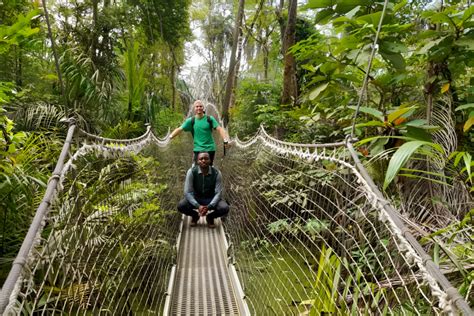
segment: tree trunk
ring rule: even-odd
[[[229,68],[226,85],[225,95],[222,108],[222,116],[224,127],[227,126],[229,119],[229,110],[230,104],[235,82],[235,76],[237,60],[236,59],[237,47],[239,43],[239,36],[241,32],[242,23],[244,7],[245,0],[239,0],[239,4],[237,18],[235,23],[235,27],[233,35],[233,42],[230,60],[229,63]]]
[[[284,43],[285,29],[286,28],[285,24],[285,20],[282,13],[284,5],[284,0],[280,0],[279,6],[276,8],[275,12],[280,29],[280,39],[281,43]],[[281,53],[284,54],[283,45],[282,45],[281,49]]]
[[[97,44],[98,36],[98,6],[98,1],[100,0],[92,0],[92,18],[93,22],[91,38],[91,58],[95,65],[96,62],[97,64],[97,50],[98,42]]]
[[[172,58],[171,71],[170,78],[172,90],[172,106],[173,110],[177,111],[176,104],[177,87],[176,86],[176,75],[179,71],[179,65],[176,56],[175,51],[175,47],[171,45],[169,47],[171,56]]]
[[[54,39],[52,35],[51,25],[49,20],[49,16],[47,8],[46,3],[47,0],[42,0],[42,4],[48,31],[48,35],[51,42],[51,47],[52,49],[55,62],[55,65],[58,77],[60,87],[61,95],[66,105],[66,114],[69,114],[69,110],[68,101],[65,94],[63,82],[62,78],[62,74],[60,68],[59,60],[58,56]]]
[[[21,44],[17,46],[19,47],[15,47],[16,62],[15,69],[15,80],[16,84],[18,87],[22,87],[23,86],[22,77],[22,46]]]
[[[296,76],[296,62],[294,56],[288,52],[289,48],[295,44],[296,40],[296,27],[297,5],[297,0],[289,0],[289,8],[287,25],[285,31],[283,46],[284,60],[284,67],[283,90],[281,101],[281,104],[295,104],[297,100],[298,95]]]
[[[262,48],[263,52],[263,56],[264,74],[264,81],[266,82],[268,81],[268,77],[269,59],[269,51],[266,43],[265,43]]]

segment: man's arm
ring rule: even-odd
[[[224,142],[225,143],[229,141],[229,138],[226,133],[225,129],[220,126],[219,125],[216,129],[220,135],[222,139]]]
[[[188,202],[197,208],[199,208],[200,204],[197,201],[194,196],[193,179],[193,175],[192,168],[191,168],[187,171],[184,189],[184,195]]]
[[[214,209],[218,202],[220,201],[222,193],[222,177],[220,172],[216,169],[213,169],[217,171],[217,174],[215,188],[215,194],[213,198],[209,204],[208,203],[208,208],[210,209]]]
[[[181,127],[179,127],[174,130],[173,131],[170,135],[170,139],[172,139],[183,131],[183,128]]]

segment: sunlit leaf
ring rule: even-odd
[[[444,84],[441,88],[441,93],[445,93],[449,91],[450,85],[450,83],[448,83]]]
[[[326,89],[329,84],[330,83],[325,83],[312,90],[310,94],[309,93],[309,98],[310,100],[314,100],[318,95]]]
[[[376,118],[383,122],[384,119],[383,114],[382,112],[373,108],[365,107],[366,106],[361,106],[359,109],[360,112],[365,113],[371,115]],[[355,106],[348,106],[349,109],[355,110],[358,108]]]
[[[468,38],[462,38],[458,40],[453,43],[458,46],[462,46],[471,51],[473,51],[474,49],[474,39]]]
[[[469,179],[471,178],[471,174],[472,156],[468,153],[467,152],[463,155],[463,159],[465,164],[465,168],[467,172],[468,176],[468,180]]]
[[[304,8],[312,9],[323,8],[329,7],[334,5],[336,1],[334,0],[309,0],[307,4]]]
[[[443,151],[440,145],[433,143],[425,141],[411,141],[402,145],[395,153],[392,157],[389,163],[384,181],[383,188],[386,189],[391,182],[392,182],[399,171],[419,148],[423,146],[428,146],[440,152]]]
[[[465,123],[463,129],[464,132],[467,132],[472,126],[473,124],[474,126],[474,116],[472,117],[470,117]]]
[[[459,24],[461,24],[470,19],[474,13],[474,6],[471,6],[469,7],[464,11],[461,23]]]
[[[394,120],[411,111],[415,109],[417,107],[415,106],[411,106],[413,107],[400,108],[392,112],[388,115],[387,119],[389,122],[393,122]]]
[[[455,108],[455,111],[458,111],[470,108],[473,108],[474,110],[474,103],[471,103],[467,104],[461,105]]]

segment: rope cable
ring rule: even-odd
[[[375,53],[378,48],[378,40],[386,10],[388,4],[388,0],[385,0],[377,29],[372,47],[371,55],[369,57],[365,75],[364,77],[363,84],[358,100],[355,113],[354,113],[350,137],[351,135],[351,139],[355,139],[355,128],[356,120],[359,114],[361,104],[364,97],[367,94],[368,82],[372,65],[373,59],[375,57]]]
[[[226,197],[233,209],[223,224],[231,245],[229,254],[235,264],[251,312],[255,314],[275,313],[290,314],[307,311],[331,311],[343,313],[356,309],[375,314],[406,314],[405,305],[410,304],[410,313],[420,315],[471,310],[451,286],[441,288],[439,274],[429,264],[426,253],[412,245],[413,240],[407,239],[406,228],[399,228],[385,209],[390,203],[375,192],[365,175],[360,173],[352,157],[341,143],[320,145],[282,142],[270,136],[262,126],[254,136],[243,143],[236,137],[226,159],[217,162],[223,172]],[[119,141],[81,133],[88,140],[72,154],[55,179],[58,183],[58,190],[45,221],[48,228],[43,239],[37,239],[9,300],[7,311],[18,314],[26,310],[39,312],[60,311],[75,313],[109,311],[117,314],[138,313],[148,310],[160,311],[164,306],[168,279],[176,254],[173,246],[176,242],[180,217],[174,209],[181,196],[183,176],[189,162],[189,152],[184,143],[175,142],[170,147],[169,134],[160,140],[148,129],[144,135],[130,140]],[[159,217],[149,213],[150,200],[159,205]],[[223,310],[222,302],[215,302],[211,310]],[[210,109],[219,120],[219,112],[210,105]],[[104,199],[100,196],[107,190],[113,192]],[[167,172],[162,170],[175,170],[182,176]],[[330,287],[328,279],[336,282]],[[209,264],[202,258],[200,264]]]

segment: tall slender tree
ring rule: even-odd
[[[284,64],[284,69],[283,88],[281,102],[283,104],[293,104],[297,103],[298,91],[296,75],[296,62],[293,54],[289,52],[289,48],[295,44],[296,40],[296,27],[297,5],[297,0],[288,0],[288,18],[284,36],[283,44]]]
[[[229,67],[226,85],[226,89],[222,109],[222,117],[224,126],[227,126],[229,119],[229,109],[236,79],[235,77],[237,61],[236,55],[239,42],[239,38],[242,32],[242,21],[243,17],[245,0],[239,0],[239,3],[237,17],[235,22],[235,26],[233,36],[233,41],[231,54],[229,62]]]

